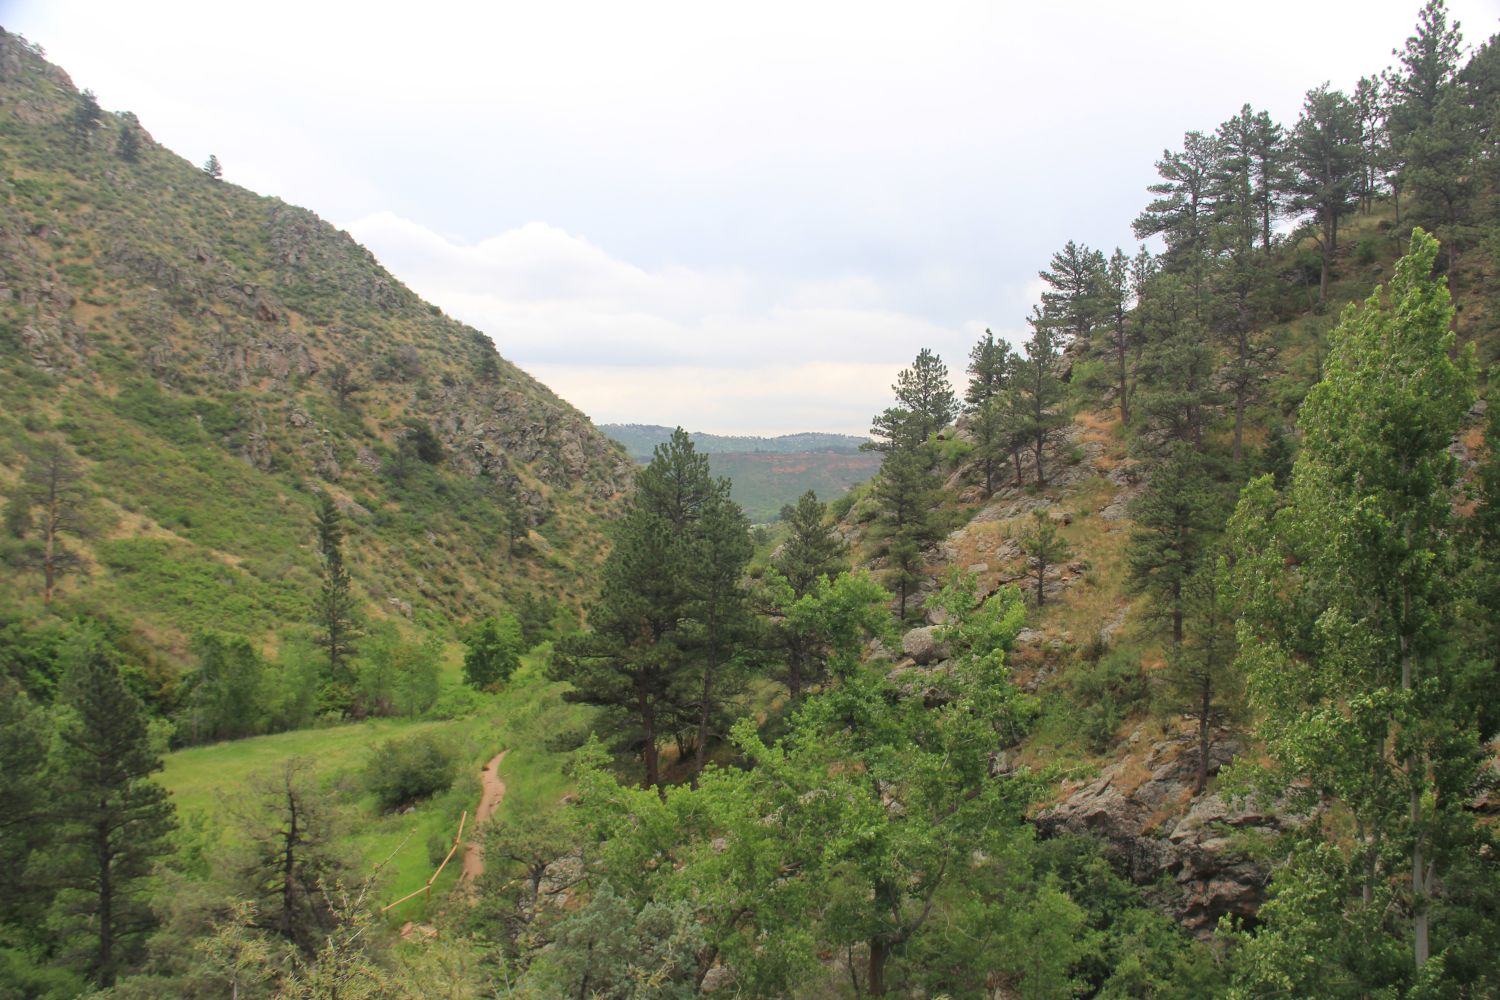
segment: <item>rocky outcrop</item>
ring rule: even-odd
[[[1147,745],[1138,729],[1124,753],[1090,781],[1065,784],[1062,800],[1038,813],[1033,820],[1041,835],[1091,834],[1103,840],[1111,857],[1139,884],[1153,886],[1170,879],[1166,903],[1186,928],[1202,937],[1210,933],[1223,915],[1252,916],[1263,899],[1270,872],[1235,847],[1235,832],[1249,829],[1280,830],[1284,819],[1210,792],[1193,797],[1197,748],[1187,736]],[[1239,743],[1221,738],[1211,756],[1211,770],[1215,772],[1241,749]]]

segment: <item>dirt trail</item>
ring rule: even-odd
[[[468,827],[472,834],[465,846],[460,882],[468,882],[478,877],[484,870],[481,846],[477,839],[479,828],[489,820],[504,797],[507,788],[498,773],[499,766],[508,751],[500,751],[481,771],[482,793],[480,802],[472,818],[472,824]]]

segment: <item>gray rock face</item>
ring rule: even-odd
[[[1173,887],[1169,904],[1185,928],[1203,937],[1211,933],[1222,915],[1252,916],[1262,901],[1270,872],[1233,848],[1232,832],[1249,828],[1279,830],[1283,820],[1245,805],[1233,804],[1212,793],[1192,798],[1197,748],[1189,739],[1172,739],[1151,746],[1144,759],[1135,755],[1108,765],[1094,780],[1073,788],[1064,800],[1038,814],[1034,821],[1044,837],[1065,833],[1098,835],[1106,844],[1109,855],[1139,884],[1152,885],[1169,876]],[[1211,755],[1211,772],[1229,761],[1240,748],[1234,741],[1221,740]]]

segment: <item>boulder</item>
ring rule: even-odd
[[[919,665],[927,665],[944,658],[948,655],[946,650],[936,637],[937,628],[933,626],[925,626],[909,630],[902,639],[902,652]]]

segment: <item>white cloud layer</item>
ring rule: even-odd
[[[921,345],[937,349],[960,378],[967,350],[984,328],[978,321],[948,328],[890,306],[876,277],[856,274],[799,282],[774,281],[740,272],[715,274],[677,266],[650,271],[616,258],[587,240],[537,221],[470,245],[455,241],[386,211],[349,224],[349,232],[423,296],[494,337],[499,350],[601,422],[693,423],[693,429],[767,433],[810,429],[863,433],[872,414],[889,403],[889,385]]]

